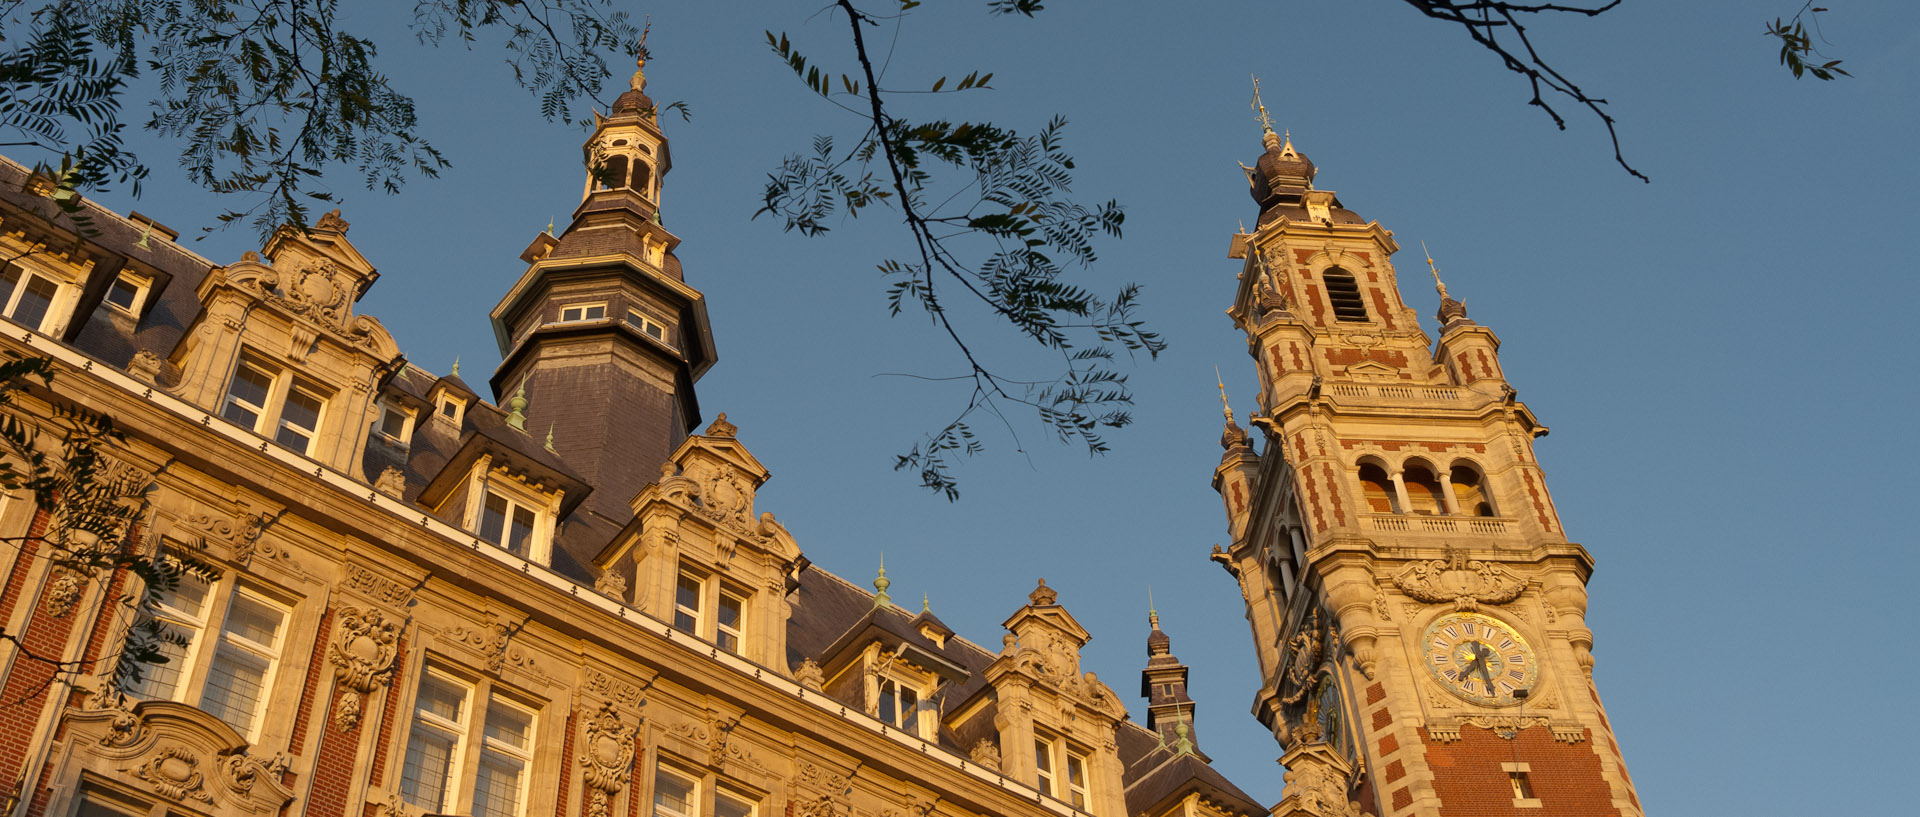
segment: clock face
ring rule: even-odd
[[[1434,679],[1456,696],[1477,704],[1499,706],[1515,704],[1514,692],[1521,690],[1531,690],[1538,678],[1538,664],[1532,649],[1521,636],[1501,621],[1477,613],[1453,613],[1440,617],[1427,627],[1423,641],[1426,667]]]

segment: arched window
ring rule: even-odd
[[[1351,273],[1339,268],[1329,268],[1322,275],[1337,320],[1348,322],[1367,322],[1368,316],[1357,281]]]
[[[1483,476],[1477,469],[1464,465],[1454,465],[1450,471],[1450,478],[1457,505],[1463,514],[1474,516],[1489,517],[1497,515],[1493,506],[1490,494],[1486,489]]]
[[[1400,513],[1397,503],[1394,488],[1385,470],[1379,465],[1372,463],[1364,463],[1360,466],[1358,474],[1363,486],[1363,492],[1371,513]]]
[[[631,188],[644,196],[650,193],[650,165],[640,160],[633,163]]]
[[[1445,515],[1445,507],[1437,477],[1431,469],[1422,462],[1408,462],[1402,473],[1402,478],[1409,500],[1411,513],[1426,515]]]
[[[596,176],[595,189],[615,189],[624,186],[628,171],[628,162],[626,156],[614,156],[608,158]]]

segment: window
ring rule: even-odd
[[[920,693],[915,684],[888,676],[883,676],[878,683],[878,718],[896,727],[920,735]]]
[[[325,400],[318,389],[302,380],[271,369],[249,358],[243,358],[236,368],[221,410],[222,417],[264,435],[271,435],[276,443],[302,454],[310,453],[318,428]]]
[[[1527,763],[1510,762],[1500,764],[1507,775],[1513,794],[1512,806],[1520,808],[1538,808],[1542,806],[1530,781],[1530,770]]]
[[[661,768],[656,769],[654,788],[654,817],[697,817],[699,785],[698,780]]]
[[[430,667],[422,674],[401,773],[400,794],[404,802],[428,812],[444,813],[462,811],[478,817],[518,817],[525,812],[535,719],[534,711],[485,688],[460,680]],[[485,701],[484,712],[476,712],[474,703]]]
[[[1409,462],[1404,465],[1402,479],[1410,505],[1410,511],[1415,514],[1426,515],[1445,515],[1445,508],[1438,479],[1429,467],[1419,462]]]
[[[28,271],[17,265],[9,265],[0,276],[0,290],[4,290],[4,314],[15,322],[45,334],[54,334],[64,327],[70,304],[69,287],[63,286],[61,281],[43,272]]]
[[[702,797],[706,791],[713,791],[713,800],[710,813],[717,817],[754,817],[757,811],[758,799],[743,792],[733,790],[711,775],[700,776],[662,765],[656,767],[653,786],[654,796],[653,817],[698,817],[708,812]]]
[[[376,427],[380,434],[399,445],[407,445],[413,425],[413,417],[412,413],[394,404],[384,402],[380,419]]]
[[[643,314],[636,310],[629,310],[625,321],[628,325],[648,336],[665,343],[669,343],[667,339],[664,325]]]
[[[1364,463],[1360,465],[1358,475],[1363,487],[1363,495],[1370,511],[1374,513],[1399,513],[1395,490],[1385,470],[1375,463]]]
[[[146,611],[180,643],[164,643],[160,649],[167,662],[143,668],[141,680],[125,690],[136,697],[176,701],[194,705],[228,723],[248,741],[256,740],[281,654],[289,612],[288,608],[244,587],[218,587],[190,574],[183,574],[174,589],[157,595]],[[216,630],[207,612],[225,607]],[[211,655],[202,668],[198,657],[210,646]]]
[[[440,397],[436,414],[439,418],[457,425],[461,423],[465,402],[451,394],[444,394]]]
[[[1035,742],[1035,758],[1039,776],[1037,786],[1042,793],[1070,803],[1077,808],[1085,809],[1088,804],[1087,762],[1085,754],[1068,747],[1063,739],[1037,738]]]
[[[105,302],[129,314],[137,314],[146,297],[150,283],[124,273],[115,279],[105,295]]]
[[[1368,322],[1368,316],[1357,281],[1352,274],[1339,268],[1330,268],[1322,273],[1329,300],[1332,304],[1336,320],[1346,322]]]
[[[1473,516],[1490,517],[1497,515],[1492,504],[1491,497],[1486,490],[1482,476],[1477,469],[1462,465],[1456,465],[1450,469],[1450,480],[1457,506],[1462,513]]]
[[[538,514],[533,508],[490,491],[485,499],[478,533],[482,539],[502,547],[512,553],[523,558],[528,556]]]
[[[724,651],[737,654],[742,653],[746,622],[746,611],[749,594],[715,576],[705,575],[683,567],[677,580],[672,621],[675,628],[692,635],[712,641]]]
[[[602,320],[606,317],[606,304],[579,304],[562,307],[560,322],[565,323]]]

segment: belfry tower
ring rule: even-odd
[[[1229,416],[1213,484],[1225,502],[1232,545],[1214,554],[1240,582],[1263,679],[1253,711],[1283,747],[1288,784],[1275,815],[1642,815],[1640,806],[1591,675],[1593,635],[1584,622],[1592,558],[1566,538],[1532,446],[1547,430],[1516,396],[1501,370],[1495,333],[1471,320],[1430,268],[1440,296],[1438,340],[1429,337],[1402,298],[1390,257],[1399,249],[1391,232],[1345,208],[1334,192],[1315,188],[1316,167],[1290,141],[1272,131],[1262,107],[1264,153],[1246,175],[1260,212],[1253,232],[1234,236],[1230,255],[1244,262],[1230,316],[1246,333],[1261,385],[1251,436]]]
[[[645,87],[644,60],[605,117],[595,113],[595,128],[583,147],[585,183],[580,204],[561,233],[541,232],[521,256],[530,266],[490,313],[504,360],[489,381],[500,406],[525,398],[527,432],[547,436],[553,451],[596,488],[585,506],[616,527],[633,514],[628,503],[643,486],[659,478],[661,465],[701,419],[693,384],[716,360],[704,295],[687,284],[674,250],[680,241],[659,222],[662,178],[671,167],[668,145]]]

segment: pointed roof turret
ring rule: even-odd
[[[1150,600],[1149,619],[1150,630],[1147,641],[1148,661],[1142,672],[1141,695],[1150,702],[1145,726],[1159,734],[1166,745],[1192,747],[1194,703],[1187,694],[1188,667],[1171,653],[1171,638],[1161,629],[1159,617]]]
[[[1422,248],[1435,283],[1440,302],[1436,317],[1443,328],[1457,321],[1467,321],[1467,312],[1464,302],[1452,298],[1441,279],[1437,266],[1430,252],[1422,240]]]

